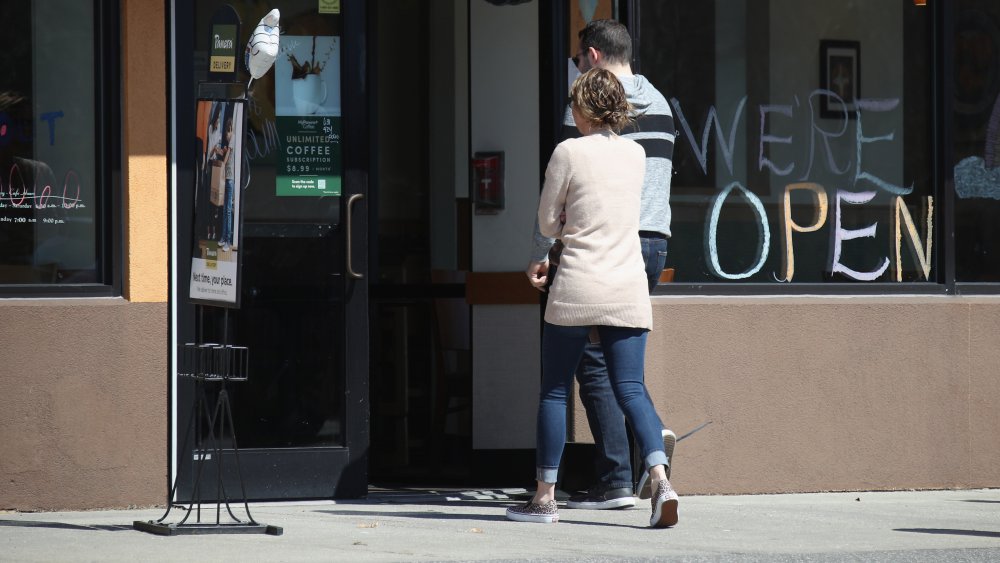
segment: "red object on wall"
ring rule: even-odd
[[[475,203],[476,214],[495,214],[504,208],[504,152],[476,152],[472,160],[473,176],[473,195]]]

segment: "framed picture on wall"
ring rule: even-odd
[[[820,89],[832,91],[835,95],[821,96],[820,115],[825,118],[839,118],[846,117],[851,120],[855,117],[856,103],[860,96],[860,42],[840,40],[820,40]]]

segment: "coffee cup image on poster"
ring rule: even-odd
[[[193,301],[224,306],[237,306],[239,299],[240,218],[244,127],[244,102],[236,100],[202,100],[197,101],[196,147],[193,232],[189,298]]]
[[[281,50],[275,62],[275,93],[276,125],[282,148],[277,154],[276,196],[339,196],[341,192],[341,90],[340,86],[341,38],[337,36],[292,36],[281,37]]]
[[[340,36],[288,36],[282,35],[280,54],[275,61],[276,116],[299,116],[318,115],[341,116],[340,83],[341,48]]]

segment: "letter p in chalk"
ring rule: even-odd
[[[825,190],[819,184],[808,182],[804,183],[795,183],[786,185],[783,197],[781,223],[783,235],[782,242],[783,249],[782,274],[780,281],[791,282],[794,275],[794,254],[792,238],[792,231],[803,233],[818,231],[825,223],[828,212],[828,200]],[[814,194],[816,199],[815,213],[810,225],[805,226],[797,224],[791,217],[791,190],[808,190]]]

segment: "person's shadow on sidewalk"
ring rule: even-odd
[[[494,521],[507,520],[503,514],[493,515],[471,514],[459,514],[440,512],[429,509],[428,511],[422,512],[394,512],[335,510],[321,510],[316,512],[337,516],[363,517],[368,519],[379,518],[407,518],[430,519],[463,520],[485,520]]]
[[[24,527],[43,528],[73,530],[90,531],[129,531],[134,529],[129,525],[82,525],[57,522],[36,521],[22,520],[0,520],[0,526],[17,527]]]
[[[923,528],[901,528],[892,530],[899,532],[906,532],[930,534],[959,535],[985,537],[1000,538],[1000,532],[994,531],[973,530],[953,529]]]
[[[337,516],[364,517],[368,519],[387,518],[395,517],[403,518],[458,520],[475,520],[496,522],[501,521],[509,521],[502,512],[495,515],[473,514],[460,514],[440,512],[429,508],[428,511],[416,512],[392,512],[337,510],[320,510],[315,512]],[[607,527],[611,526],[625,528],[659,530],[642,524],[628,524],[560,519],[559,524]],[[468,503],[477,506],[483,506],[480,504]],[[456,506],[450,502],[447,506]]]

